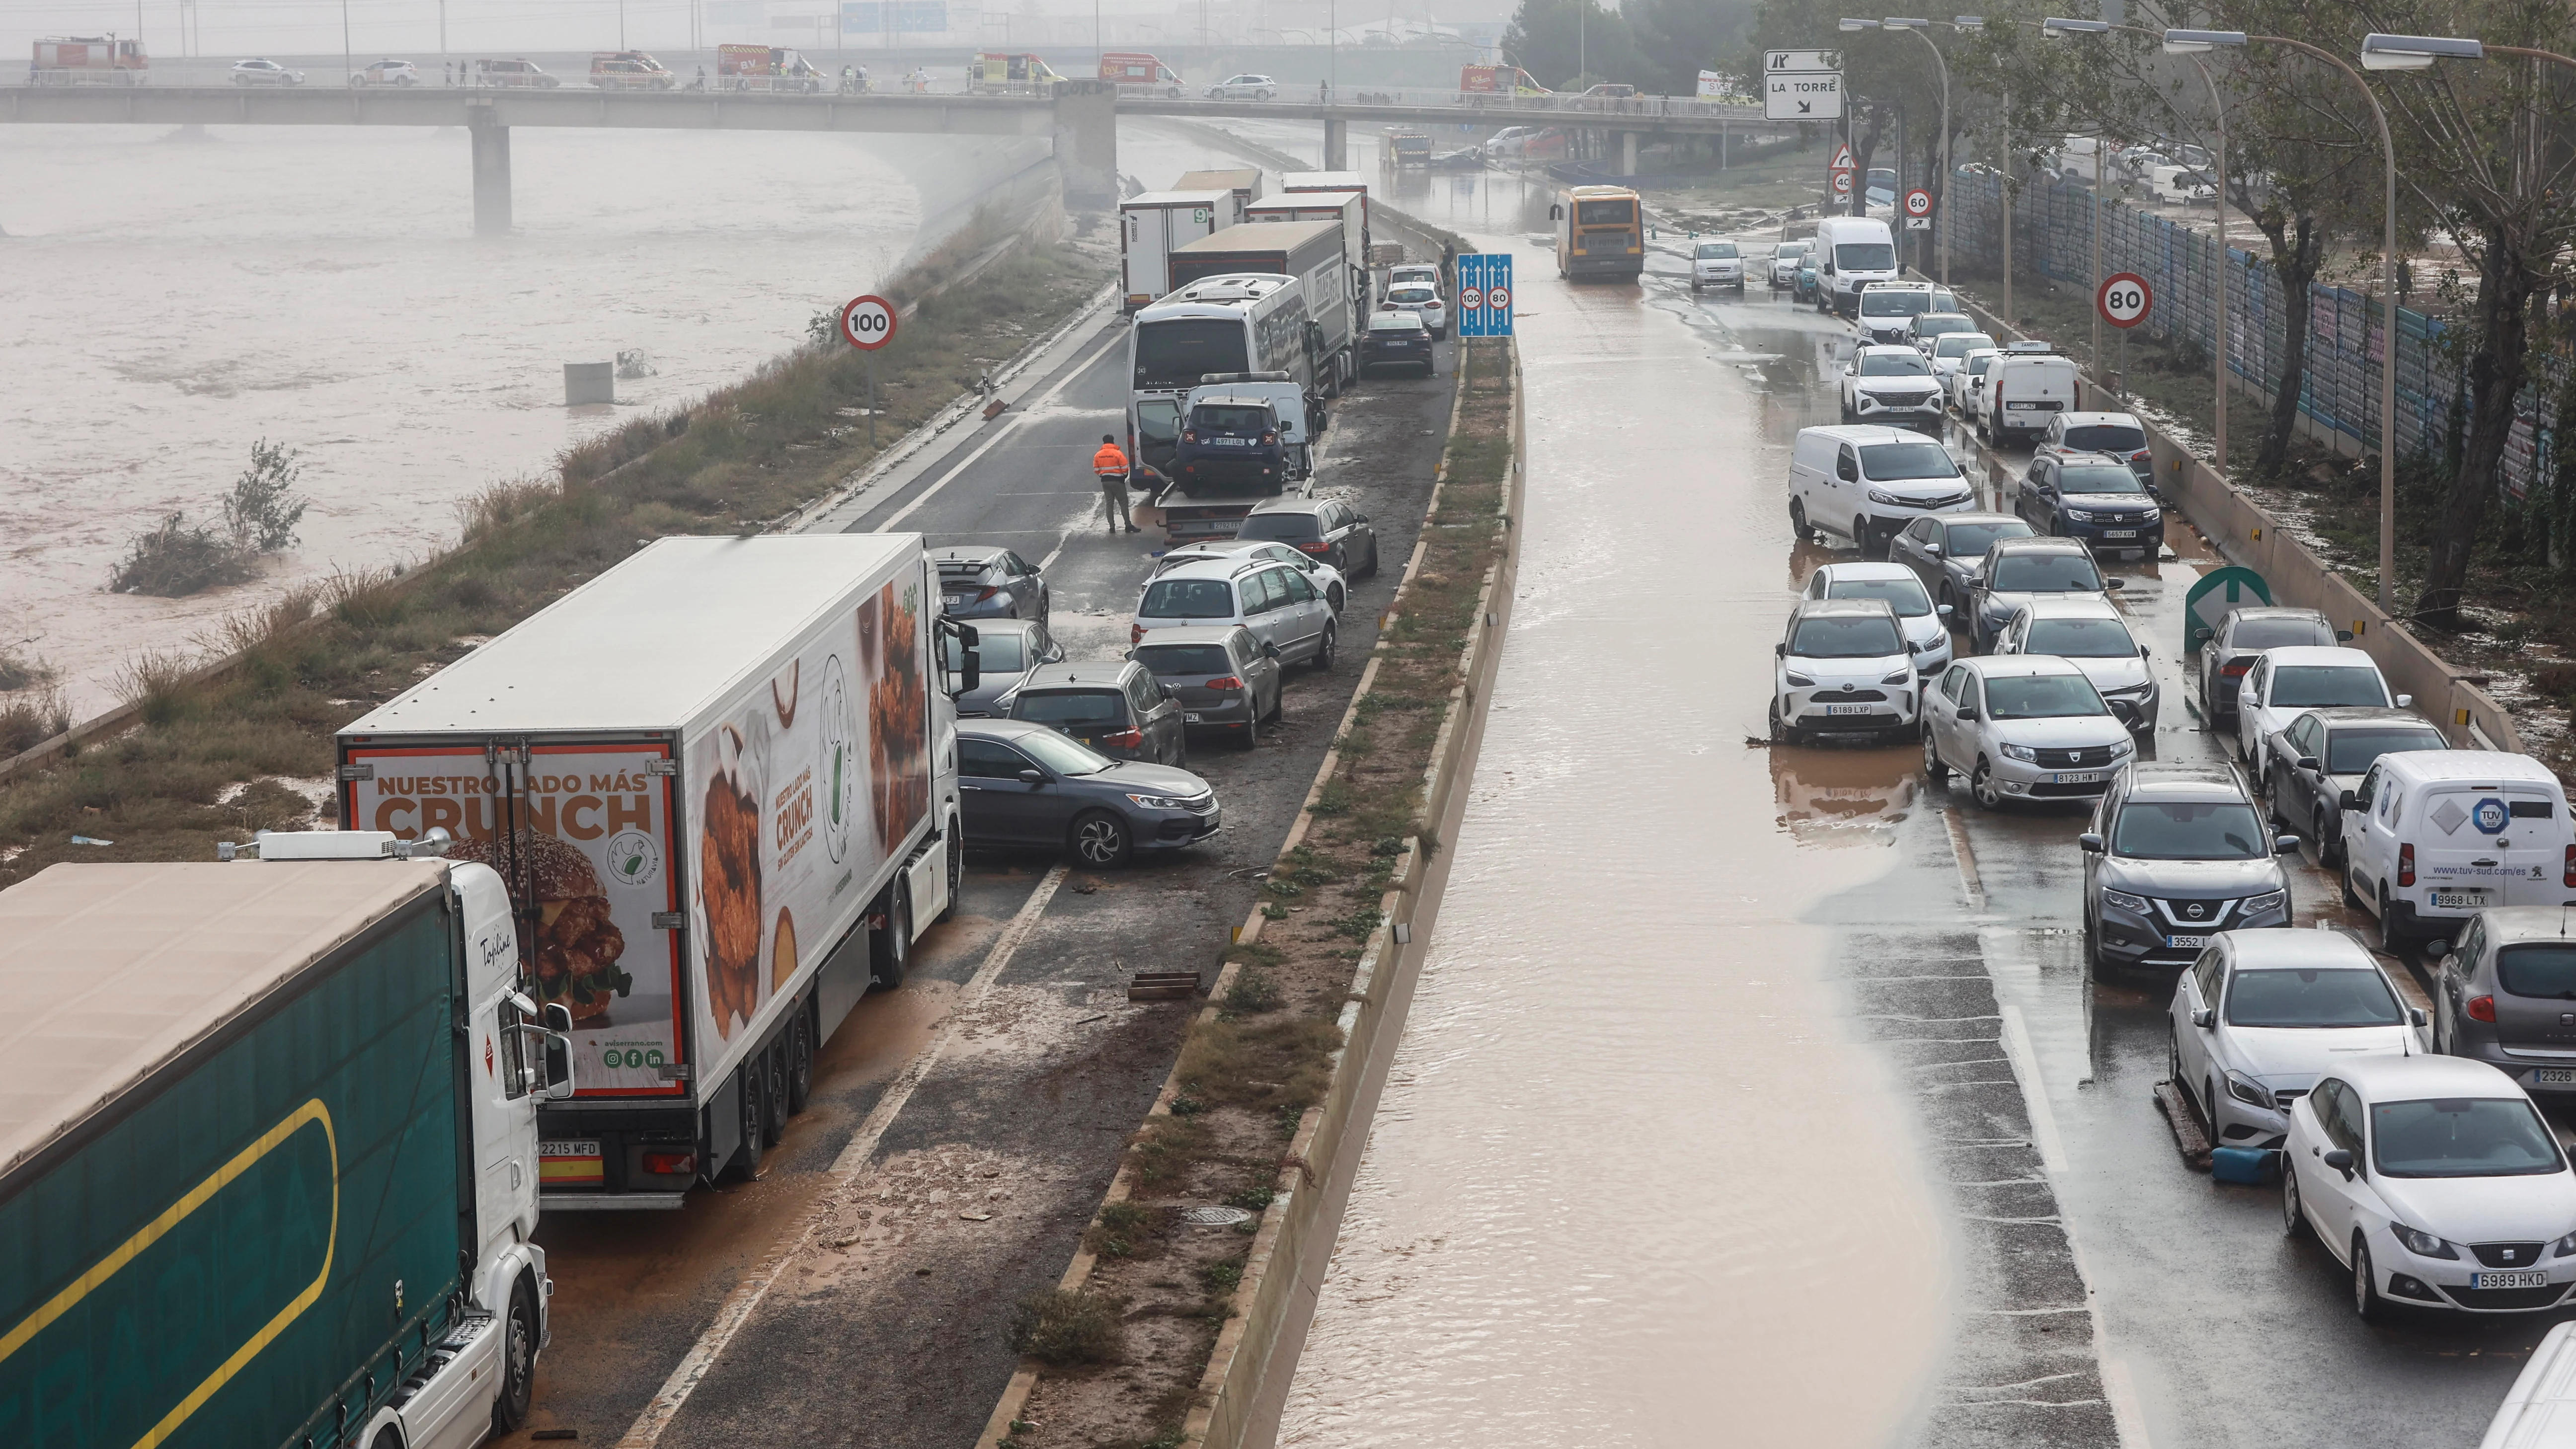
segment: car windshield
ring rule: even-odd
[[[1163,618],[1230,618],[1235,611],[1232,590],[1224,579],[1160,579],[1149,585],[1138,611],[1141,616]]]
[[[1935,344],[1934,355],[1942,359],[1962,358],[1969,352],[1994,346],[1990,335],[1974,331],[1943,333]]]
[[[1993,720],[2100,716],[2108,714],[2108,708],[2088,680],[2080,675],[2045,675],[2041,676],[1999,677],[1987,679],[1985,689]]]
[[[2306,618],[2275,616],[2239,620],[2230,642],[2236,650],[2255,651],[2269,648],[2310,645],[2332,645],[2335,641],[2329,627],[2320,621]]]
[[[1273,541],[1294,542],[1315,541],[1321,538],[1319,522],[1315,516],[1307,513],[1272,512],[1247,515],[1238,532],[1238,538],[1247,541]]]
[[[1988,523],[1952,523],[1945,527],[1945,551],[1953,558],[1977,558],[1985,554],[1994,542],[2004,539],[2033,536],[2033,531],[2026,522],[2017,519]]]
[[[1415,285],[1392,288],[1387,295],[1389,299],[1400,304],[1415,305],[1430,303],[1437,300],[1435,292],[1428,286]]]
[[[2052,552],[2007,555],[1996,562],[1990,586],[1998,592],[2103,592],[2103,581],[2088,555]]]
[[[1700,259],[1735,259],[1740,256],[1735,242],[1708,242],[1699,244],[1695,254]]]
[[[1891,271],[1895,269],[1894,249],[1892,243],[1867,242],[1838,244],[1833,249],[1834,266],[1844,271]],[[1918,307],[1911,310],[1924,310]]]
[[[2141,429],[2125,425],[2092,424],[2069,427],[2062,444],[2069,451],[2116,453],[2125,454],[2145,449],[2147,445]]]
[[[1928,314],[1917,318],[1914,324],[1914,333],[1919,338],[1968,333],[1973,332],[1974,322],[1963,316],[1937,316]]]
[[[2122,466],[2091,465],[2069,467],[2059,470],[2059,482],[2062,493],[2092,495],[2121,494],[2144,496],[2143,485],[2129,469]]]
[[[1891,352],[1866,354],[1860,360],[1859,375],[1869,377],[1927,375],[1930,371],[1930,365],[1921,355],[1909,349],[1903,353]]]
[[[2128,803],[2119,811],[2110,842],[2111,852],[2122,857],[2158,860],[2238,860],[2262,858],[2267,853],[2258,818],[2252,806],[2237,802],[2138,801]]]
[[[1914,316],[1930,310],[1931,295],[1926,291],[1909,289],[1874,289],[1863,292],[1861,310],[1862,315],[1879,317]],[[1849,269],[1851,264],[1842,260],[1841,253],[1849,248],[1837,248],[1837,264]]]
[[[1929,479],[1956,479],[1960,471],[1942,444],[1925,441],[1863,445],[1858,451],[1864,474],[1869,480],[1881,482]]]
[[[2394,752],[2449,749],[2449,742],[2435,730],[2402,728],[2395,729],[2347,728],[2334,731],[2328,737],[2325,764],[2328,773],[2340,775],[2364,774],[2381,755]]]
[[[1025,636],[1015,631],[988,629],[982,631],[976,650],[980,670],[987,674],[1016,674],[1028,668]],[[954,635],[947,636],[945,650],[948,668],[953,671],[963,669],[964,646]]]
[[[1775,256],[1791,260],[1795,260],[1805,257],[1812,249],[1812,242],[1794,241],[1780,244],[1775,249]]]
[[[2033,620],[2021,652],[2070,658],[2118,658],[2137,657],[2137,646],[2121,620],[2111,618],[2053,618]]]
[[[1635,217],[1635,205],[1631,200],[1586,200],[1577,203],[1577,222],[1583,225],[1633,224]]]
[[[2385,706],[2390,703],[2384,686],[2374,667],[2306,665],[2284,665],[2275,669],[2267,703],[2273,707]]]
[[[1195,428],[1236,432],[1259,432],[1271,428],[1273,419],[1269,409],[1251,406],[1203,405],[1193,410],[1192,419]]]
[[[1900,577],[1878,578],[1838,579],[1829,586],[1827,597],[1833,599],[1877,599],[1885,601],[1899,618],[1923,617],[1932,613],[1932,602],[1918,579],[1908,574]]]
[[[2498,983],[2506,993],[2519,997],[2558,1000],[2576,1000],[2576,939],[2564,944],[2553,942],[2505,946],[2498,951]]]
[[[1127,715],[1124,691],[1112,688],[1072,690],[1022,691],[1014,700],[1010,717],[1021,720],[1056,725],[1098,725],[1123,724]]]
[[[1812,659],[1880,658],[1907,652],[1892,618],[1863,615],[1813,617],[1802,620],[1796,628],[1788,653],[1796,657]]]
[[[1231,675],[1235,668],[1224,646],[1215,644],[1194,644],[1190,645],[1149,645],[1136,649],[1134,658],[1157,675],[1166,677]]]
[[[1068,736],[1052,732],[1033,732],[1012,737],[1010,743],[1058,774],[1069,776],[1084,776],[1097,773],[1110,767],[1113,761]]]
[[[1981,377],[1986,373],[1997,354],[1989,353],[1985,355],[1968,358],[1963,364],[1964,370],[1972,376]]]
[[[2370,1107],[2374,1167],[2386,1176],[2402,1178],[2470,1177],[2553,1174],[2564,1166],[2551,1133],[2526,1098],[2455,1098],[2379,1103]]]
[[[2236,973],[2227,993],[2227,1021],[2233,1026],[2282,1028],[2346,1028],[2400,1025],[2404,1019],[2400,1006],[2378,971],[2361,969],[2266,969]]]
[[[1207,373],[1237,373],[1247,371],[1247,328],[1241,320],[1183,318],[1145,322],[1134,328],[1134,384],[1138,389],[1192,385]]]

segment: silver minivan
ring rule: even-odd
[[[1247,558],[1183,565],[1153,580],[1146,588],[1131,626],[1131,646],[1143,642],[1149,633],[1160,628],[1241,624],[1265,645],[1275,646],[1282,664],[1305,662],[1322,671],[1332,668],[1337,652],[1337,623],[1323,592],[1302,569],[1264,559]]]

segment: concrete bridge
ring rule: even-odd
[[[1751,108],[1639,100],[1617,110],[1571,109],[1495,97],[1491,106],[1418,102],[1359,104],[1314,100],[1227,101],[1119,96],[1108,82],[1072,81],[1037,96],[870,94],[775,95],[716,91],[608,91],[588,89],[90,86],[0,87],[0,124],[458,126],[471,135],[476,229],[481,234],[506,234],[511,224],[509,134],[516,127],[546,127],[934,133],[1051,138],[1069,203],[1106,206],[1119,196],[1115,127],[1118,115],[1312,120],[1324,126],[1323,169],[1347,169],[1350,123],[1574,126],[1622,134],[1625,170],[1633,173],[1640,136],[1742,134],[1780,128]]]

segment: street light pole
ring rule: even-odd
[[[1940,218],[1934,225],[1940,282],[1946,287],[1949,282],[1950,230],[1947,219],[1947,187],[1952,178],[1952,132],[1949,107],[1950,88],[1945,56],[1924,32],[1933,24],[1946,24],[1956,31],[1976,31],[1984,28],[1982,16],[1958,15],[1946,23],[1922,18],[1890,17],[1875,21],[1846,18],[1840,21],[1839,29],[1849,31],[1877,28],[1910,32],[1928,48],[1933,56],[1940,79],[1940,127],[1941,175],[1937,202]],[[1900,212],[1902,208],[1902,175],[1906,158],[1900,141],[1898,163]]]

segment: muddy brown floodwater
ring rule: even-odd
[[[1544,251],[1482,222],[1488,199],[1465,196],[1449,218],[1487,249],[1513,251],[1529,413],[1528,530],[1515,614],[1447,894],[1281,1423],[1279,1443],[1373,1449],[1454,1444],[1816,1446],[1882,1444],[1902,1434],[1928,1391],[1948,1316],[1949,1234],[1885,1058],[1864,1045],[1812,906],[1894,869],[1893,825],[1915,804],[1903,752],[1871,751],[1781,769],[1757,747],[1788,524],[1776,502],[1789,432],[1762,404],[1742,367],[1630,286],[1564,287]],[[1504,228],[1525,198],[1491,205]]]

